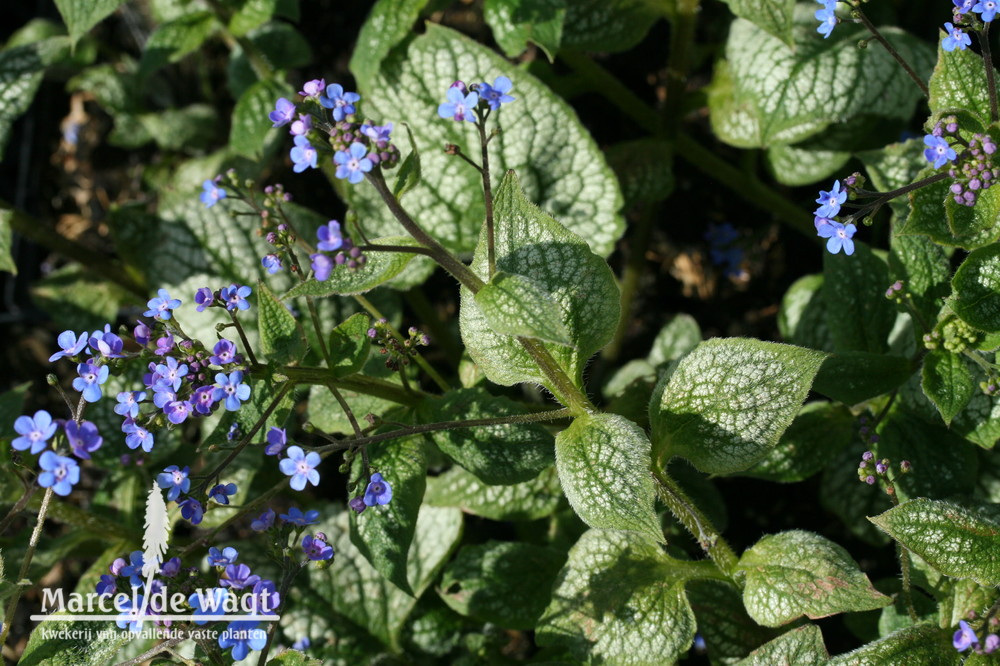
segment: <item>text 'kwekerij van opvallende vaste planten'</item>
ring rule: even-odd
[[[7,308],[0,408],[0,645],[7,664],[760,664],[988,664],[1000,658],[1000,365],[1000,189],[996,187],[1000,116],[990,31],[997,0],[790,2],[779,0],[378,0],[369,4],[284,0],[56,0],[52,6],[12,9],[0,61],[0,265]]]

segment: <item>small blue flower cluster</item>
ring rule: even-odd
[[[960,134],[957,119],[953,116],[949,116],[936,123],[930,134],[924,137],[924,142],[927,147],[924,152],[924,156],[936,170],[950,163],[948,174],[953,180],[950,190],[954,200],[957,204],[971,207],[975,204],[981,192],[988,190],[995,182],[996,167],[993,156],[997,153],[997,145],[988,133],[976,133],[966,141]],[[955,145],[964,148],[960,154],[956,152]]]
[[[327,224],[319,227],[317,231],[317,252],[310,255],[311,264],[316,280],[324,281],[328,280],[334,268],[343,265],[352,270],[359,268],[365,264],[367,260],[359,248],[354,245],[351,239],[343,234],[340,223],[336,220],[329,220]]]
[[[990,654],[996,651],[1000,646],[1000,637],[995,633],[989,633],[981,645],[975,632],[966,621],[962,620],[959,623],[959,629],[954,633],[953,640],[953,647],[960,652],[964,652],[971,647],[974,652],[978,654]]]
[[[983,24],[992,22],[998,10],[998,0],[953,0],[953,22],[944,23],[944,30],[945,34],[941,41],[941,46],[944,51],[951,52],[956,50],[964,50],[971,45],[971,39],[965,30],[970,29],[981,29]],[[973,14],[979,14],[978,20]]]
[[[841,181],[837,180],[830,191],[821,191],[816,203],[821,204],[814,213],[814,223],[818,236],[827,239],[826,249],[832,254],[836,254],[842,250],[845,255],[852,255],[854,251],[853,237],[856,231],[855,225],[851,223],[845,225],[834,219],[840,214],[841,205],[847,201],[848,193],[846,189],[841,189]]]
[[[448,89],[446,95],[447,101],[439,105],[438,110],[439,117],[453,120],[457,122],[477,122],[477,111],[484,121],[489,111],[498,110],[503,104],[515,101],[514,97],[508,94],[513,89],[513,84],[510,79],[504,76],[496,77],[492,85],[484,82],[467,86],[463,81],[455,81]]]
[[[839,21],[835,13],[837,0],[815,0],[824,7],[815,12],[815,18],[821,22],[817,30],[817,32],[828,38]]]

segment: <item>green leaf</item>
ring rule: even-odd
[[[657,202],[668,198],[673,191],[675,182],[673,171],[673,156],[671,144],[666,141],[647,139],[613,144],[607,151],[607,159],[619,180],[627,207],[644,202]]]
[[[836,352],[861,351],[879,354],[888,352],[888,336],[893,327],[896,317],[895,307],[885,296],[885,289],[890,284],[886,261],[862,243],[856,243],[854,256],[824,253],[824,274],[823,297],[826,308],[826,324],[832,335]]]
[[[556,460],[561,484],[570,504],[583,521],[592,527],[636,531],[655,541],[664,541],[661,527],[654,509],[655,492],[650,469],[650,443],[643,430],[623,417],[611,414],[592,414],[576,418],[571,425],[556,436]]]
[[[36,45],[26,45],[0,51],[0,158],[2,158],[9,136],[11,126],[30,106],[41,82],[45,66]]]
[[[838,172],[851,158],[850,151],[807,147],[806,144],[789,145],[781,144],[768,147],[766,152],[767,164],[771,172],[780,183],[791,186],[809,185],[825,179]]]
[[[35,283],[32,289],[32,296],[38,305],[48,312],[52,318],[67,327],[75,329],[100,329],[109,322],[115,321],[120,305],[131,297],[121,287],[110,281],[96,277],[78,264],[69,264],[49,274]]]
[[[243,0],[240,7],[233,14],[229,22],[229,31],[235,36],[243,36],[269,21],[275,12],[277,5],[277,0]]]
[[[967,249],[974,249],[994,242],[1000,235],[1000,195],[994,187],[980,193],[976,206],[971,208],[956,204],[949,190],[950,182],[946,179],[909,192],[910,213],[898,234],[916,234],[928,236],[939,244]],[[922,178],[936,173],[929,166],[918,174]]]
[[[795,0],[724,0],[730,9],[737,17],[751,21],[759,28],[790,46],[794,45],[792,32],[795,4]]]
[[[920,314],[930,321],[936,320],[944,298],[950,294],[949,279],[952,273],[948,259],[943,248],[924,236],[894,235],[891,242],[892,248],[889,258],[890,279],[903,281],[905,291]]]
[[[526,48],[529,41],[541,47],[550,62],[554,61],[560,46],[567,9],[566,0],[485,0],[483,7],[483,15],[486,22],[490,27],[497,43],[508,57],[518,57]]]
[[[138,73],[140,79],[145,80],[153,73],[169,63],[176,63],[199,48],[215,31],[219,26],[214,14],[208,10],[184,15],[174,20],[162,24],[151,34],[146,42],[140,63]]]
[[[816,376],[813,386],[814,390],[826,396],[849,405],[857,404],[873,398],[897,388],[909,379],[914,370],[909,359],[897,356],[864,352],[842,352],[833,354],[827,357]]]
[[[690,647],[695,634],[695,618],[684,593],[685,576],[677,561],[666,556],[655,543],[635,534],[603,530],[588,530],[569,552],[569,559],[553,588],[553,597],[535,632],[539,645],[566,645],[581,662],[632,665],[671,663]]]
[[[946,501],[917,498],[903,503],[869,520],[910,551],[918,555],[932,567],[945,575],[961,579],[970,578],[983,585],[1000,585],[1000,519],[996,514]]]
[[[642,41],[651,27],[665,12],[665,4],[647,0],[573,0],[567,3],[565,20],[563,28],[562,47],[606,53],[614,53],[628,50]]]
[[[403,252],[389,252],[369,251],[365,253],[366,263],[358,269],[352,270],[344,266],[337,267],[332,271],[328,280],[321,282],[312,277],[289,290],[281,299],[285,300],[301,296],[323,297],[333,295],[351,295],[364,293],[397,276],[416,255]],[[374,239],[372,244],[414,246],[418,245],[411,237],[391,237]]]
[[[971,373],[964,358],[954,353],[939,349],[930,351],[924,358],[921,386],[926,396],[934,403],[946,424],[950,425],[954,417],[967,405],[975,390]]]
[[[233,110],[229,144],[233,151],[242,156],[252,159],[259,159],[269,135],[272,123],[268,118],[269,112],[273,110],[277,99],[283,97],[287,98],[292,96],[294,90],[286,84],[270,80],[261,80],[249,87],[240,97]]]
[[[282,21],[271,21],[251,31],[246,37],[260,56],[275,69],[286,70],[304,67],[313,63],[313,54],[309,44],[301,32],[289,24]],[[231,51],[227,71],[228,87],[234,99],[238,99],[250,86],[257,82],[259,78],[249,57],[242,47],[238,46]]]
[[[395,440],[392,447],[378,447],[370,452],[372,468],[380,471],[393,490],[393,498],[389,504],[370,507],[360,514],[351,511],[351,541],[372,566],[403,592],[416,596],[415,581],[408,580],[407,556],[414,537],[418,515],[426,484],[427,464],[423,441],[418,437]],[[362,468],[360,458],[354,467],[356,478]],[[357,495],[363,493],[364,485],[358,487]],[[368,481],[362,478],[362,484]]]
[[[366,90],[371,89],[379,72],[381,64],[394,47],[406,39],[428,0],[377,0],[358,35],[349,66],[360,88]]]
[[[554,463],[553,438],[540,424],[530,424],[506,424],[437,431],[429,434],[443,453],[488,485],[508,485],[529,481]],[[507,397],[493,396],[480,387],[450,391],[441,398],[428,398],[419,406],[418,415],[422,422],[433,422],[491,418],[528,413],[525,409]]]
[[[273,657],[268,659],[267,666],[322,666],[323,662],[321,660],[306,656],[301,650],[286,649]]]
[[[782,433],[791,423],[808,393],[814,377],[825,357],[823,353],[792,346],[750,339],[732,338],[704,341],[681,361],[674,372],[654,393],[650,406],[650,418],[657,461],[664,461],[674,455],[686,457],[702,472],[725,474],[745,470],[760,460],[777,444]]]
[[[392,191],[397,200],[401,200],[403,195],[420,184],[422,177],[420,154],[409,125],[402,123],[406,130],[409,142],[410,152],[402,162],[399,168],[394,186]]]
[[[588,244],[528,201],[522,192],[517,177],[509,171],[495,194],[495,244],[497,270],[518,275],[530,275],[540,291],[547,292],[559,309],[559,320],[568,331],[573,347],[549,344],[545,346],[558,364],[578,386],[582,386],[582,373],[587,360],[613,337],[620,314],[620,293],[611,270],[603,259],[592,252]],[[490,380],[503,386],[525,381],[547,384],[548,380],[533,357],[512,337],[494,333],[478,302],[464,287],[461,292],[460,326],[463,340],[470,355]],[[484,229],[470,268],[485,279],[487,275],[487,237]]]
[[[10,221],[13,215],[13,211],[8,209],[0,209],[0,271],[6,271],[16,276],[18,271],[13,255],[13,233]]]
[[[940,115],[962,111],[973,115],[979,123],[979,127],[967,127],[963,122],[963,130],[982,131],[989,125],[990,113],[990,106],[986,73],[982,57],[973,51],[959,50],[952,52],[945,52],[939,45],[937,62],[928,84],[930,96],[928,101],[933,118]]]
[[[259,432],[262,438],[271,427],[284,427],[293,404],[292,391],[288,391],[267,418],[263,419],[264,413],[277,396],[278,392],[283,388],[283,383],[276,382],[273,377],[259,376],[250,377],[245,375],[243,381],[251,386],[250,399],[242,403],[241,408],[234,412],[226,411],[216,427],[202,444],[206,447],[221,447],[229,445],[227,435],[231,424],[237,423],[242,434],[248,433],[262,420]]]
[[[505,131],[490,142],[490,164],[494,179],[508,170],[518,170],[524,191],[533,202],[580,238],[586,239],[595,253],[607,257],[624,230],[620,188],[599,147],[568,105],[541,82],[484,47],[444,27],[428,23],[426,34],[414,38],[405,50],[386,60],[377,79],[366,85],[364,76],[359,77],[365,117],[406,123],[412,128],[424,174],[436,174],[434,179],[425,178],[408,195],[406,207],[409,214],[448,249],[459,254],[474,251],[485,216],[481,176],[461,160],[444,153],[440,147],[447,142],[461,146],[467,154],[479,155],[479,138],[472,124],[428,119],[427,109],[435,109],[454,80],[491,81],[502,74],[512,80],[517,101],[503,106],[495,116]],[[346,190],[351,206],[364,221],[368,235],[401,235],[401,228],[372,187],[366,185]],[[360,39],[355,53],[363,52],[364,39]]]
[[[835,657],[828,662],[828,666],[881,666],[885,664],[933,664],[937,666],[957,666],[963,662],[963,655],[955,650],[951,642],[952,630],[939,628],[934,623],[921,623],[900,630],[886,637],[863,646],[851,652]]]
[[[474,295],[475,302],[491,329],[497,334],[536,339],[572,347],[570,332],[562,321],[564,315],[555,299],[535,281],[526,277],[498,271],[482,289]]]
[[[857,49],[858,40],[868,34],[865,28],[844,23],[827,39],[816,39],[814,7],[800,2],[794,9],[793,45],[789,45],[748,20],[738,19],[732,23],[726,48],[726,60],[718,64],[709,95],[712,127],[722,140],[734,146],[747,148],[796,143],[822,131],[831,123],[842,123],[863,115],[909,120],[920,97],[919,90],[884,49]],[[920,75],[931,70],[933,55],[924,42],[895,28],[887,27],[879,30]]]
[[[551,515],[557,508],[562,497],[558,474],[554,467],[544,471],[534,479],[513,485],[488,485],[458,466],[440,475],[428,479],[424,502],[432,506],[455,507],[467,513],[498,521],[531,521]]]
[[[833,337],[827,325],[826,316],[827,309],[823,290],[824,278],[822,274],[804,276],[795,281],[784,295],[778,317],[778,326],[783,338],[790,343],[809,348],[826,351],[834,351]]]
[[[348,535],[350,528],[346,509],[316,526],[332,537],[331,543],[336,553],[336,565],[324,569],[309,567],[310,584],[302,593],[317,601],[318,605],[312,613],[322,616],[332,610],[349,619],[389,646],[398,646],[400,634],[419,597],[436,577],[460,539],[462,528],[462,515],[457,509],[421,506],[408,555],[406,576],[412,586],[413,596],[399,589],[371,566]],[[364,518],[375,509],[387,509],[397,502],[395,497],[389,505],[368,508],[359,518]],[[343,630],[342,623],[332,622],[330,629]],[[330,632],[325,631],[312,637],[327,636]]]
[[[648,362],[654,365],[659,365],[679,358],[691,351],[702,341],[702,334],[698,323],[692,316],[685,314],[677,314],[661,329],[654,340],[650,352],[647,357]]]
[[[821,507],[840,519],[840,523],[854,535],[867,543],[877,546],[883,546],[889,542],[888,538],[866,520],[867,516],[877,514],[892,505],[889,498],[878,485],[869,485],[859,480],[858,465],[865,448],[860,442],[855,441],[841,452],[825,469],[820,480],[819,493]]]
[[[973,327],[988,332],[1000,332],[1000,244],[993,244],[975,250],[968,255],[953,277],[952,286],[954,293],[951,305],[956,315]]]
[[[263,353],[275,364],[286,365],[302,359],[305,351],[305,344],[302,332],[296,319],[276,295],[271,292],[264,282],[259,280],[257,288],[258,326]]]
[[[25,666],[103,666],[113,661],[116,654],[126,645],[135,639],[129,632],[119,630],[114,622],[97,622],[84,624],[74,621],[51,619],[40,625],[38,630],[32,631],[18,663]],[[57,636],[46,639],[46,635]],[[52,618],[59,618],[56,613]]]
[[[698,629],[710,648],[713,659],[739,659],[771,638],[775,632],[758,625],[745,611],[740,590],[733,583],[716,580],[690,580],[686,587],[688,600],[696,616]]]
[[[922,140],[914,138],[907,141],[890,144],[877,150],[866,150],[856,153],[856,157],[864,163],[875,190],[884,192],[905,186],[917,180],[917,174],[928,165],[923,155],[925,147]],[[909,211],[908,198],[898,197],[888,203],[899,220],[905,219]]]
[[[525,543],[491,541],[484,544],[464,546],[444,571],[439,588],[440,597],[457,613],[484,622],[490,622],[503,628],[527,630],[535,628],[539,618],[550,602],[552,585],[566,560],[566,554],[551,548]]]
[[[777,445],[760,461],[745,471],[742,475],[785,483],[804,480],[823,469],[851,440],[854,435],[854,418],[846,407],[824,402],[813,402],[805,405],[782,436]]]
[[[829,658],[820,629],[817,625],[809,624],[791,630],[750,653],[746,658],[739,661],[733,666],[772,666],[778,664],[785,664],[799,666],[825,665]]]
[[[146,134],[154,140],[158,146],[167,150],[195,149],[200,150],[207,144],[215,140],[219,132],[219,119],[214,107],[206,104],[193,104],[179,109],[166,109],[158,112],[142,114],[134,117]]]
[[[56,5],[69,31],[70,36],[74,44],[94,26],[117,9],[125,0],[56,0]]]
[[[814,533],[795,530],[764,537],[741,556],[738,567],[746,576],[743,597],[747,611],[753,619],[764,626],[777,627],[804,615],[814,620],[843,612],[869,610],[891,604],[891,599],[875,590],[844,548]]]
[[[329,335],[328,349],[333,363],[332,370],[335,376],[339,378],[345,377],[361,371],[370,354],[371,348],[371,341],[367,335],[370,325],[370,320],[367,314],[361,313],[356,313],[345,321],[334,328]]]
[[[25,382],[10,389],[0,394],[0,432],[7,434],[14,432],[14,424],[17,418],[24,413],[24,406],[26,395],[31,387],[31,383]],[[13,433],[9,435],[13,439]]]

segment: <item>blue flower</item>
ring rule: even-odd
[[[73,380],[72,385],[74,389],[81,392],[85,401],[91,403],[96,402],[101,399],[103,394],[100,386],[107,380],[109,372],[108,366],[98,366],[89,361],[77,366],[78,377]]]
[[[203,415],[207,415],[212,413],[215,402],[213,396],[216,387],[209,385],[196,388],[192,395],[192,403],[196,412]]]
[[[305,652],[304,651],[310,647],[311,643],[309,637],[303,637],[298,640],[292,644],[291,649]]]
[[[194,406],[190,401],[184,400],[175,400],[168,403],[163,409],[164,412],[170,422],[176,425],[184,422],[194,411]]]
[[[957,156],[956,152],[948,143],[944,138],[931,135],[925,135],[924,142],[927,147],[924,151],[923,155],[935,168],[939,168],[950,161],[954,161]]]
[[[322,251],[334,252],[340,249],[343,244],[343,238],[340,223],[335,220],[330,220],[327,224],[322,226],[317,229],[317,235],[318,239],[317,248]]]
[[[819,196],[815,202],[822,205],[814,212],[816,216],[832,218],[838,214],[841,206],[847,199],[847,194],[846,190],[841,190],[840,180],[836,180],[833,187],[830,192],[821,191]]]
[[[319,483],[319,474],[315,468],[322,462],[319,454],[315,452],[306,453],[299,446],[292,446],[287,449],[288,457],[281,460],[279,466],[282,473],[291,477],[290,482],[291,488],[298,491],[303,490],[308,482],[315,486]]]
[[[302,540],[301,545],[304,552],[309,559],[313,561],[328,560],[333,558],[334,554],[334,549],[318,536],[309,535],[305,535]]]
[[[361,133],[370,139],[373,144],[383,148],[387,146],[390,140],[390,135],[394,125],[390,122],[383,126],[379,126],[363,124],[360,129]]]
[[[280,517],[283,522],[299,526],[307,526],[317,523],[319,518],[319,510],[310,510],[304,513],[298,508],[293,506],[289,510],[287,514],[281,514]]]
[[[235,362],[236,350],[235,344],[227,339],[221,338],[215,345],[213,349],[213,354],[208,361],[213,364],[223,366]]]
[[[37,454],[46,448],[46,443],[55,433],[57,429],[57,424],[53,422],[51,415],[46,410],[37,410],[33,417],[20,416],[15,420],[14,429],[20,435],[10,443],[15,450],[22,451],[30,448],[31,454]]]
[[[96,352],[106,358],[122,358],[123,342],[121,338],[110,331],[110,326],[106,326],[106,331],[95,331],[88,341],[89,346]]]
[[[144,563],[143,551],[138,550],[130,552],[129,563],[119,569],[118,575],[129,577],[131,586],[135,588],[143,586],[142,570]]]
[[[49,357],[49,362],[53,362],[61,358],[69,356],[70,357],[77,355],[87,346],[88,340],[88,336],[86,332],[79,334],[79,338],[73,331],[67,330],[58,335],[57,342],[61,350]]]
[[[38,477],[38,482],[41,487],[47,488],[51,487],[55,493],[61,496],[66,496],[71,492],[72,486],[79,482],[80,472],[77,462],[70,458],[60,456],[50,450],[46,450],[39,459],[39,466],[43,471]]]
[[[268,274],[276,274],[282,267],[282,263],[278,255],[274,254],[267,254],[261,259],[262,266],[267,270]]]
[[[137,633],[141,631],[145,620],[141,618],[152,616],[151,605],[147,607],[146,614],[138,616],[144,604],[144,595],[136,595],[134,606],[133,599],[126,596],[120,604],[116,604],[115,608],[120,609],[119,618],[116,622],[117,626],[121,629],[127,628],[132,632]]]
[[[831,0],[824,3],[824,8],[815,12],[814,17],[821,22],[816,32],[824,35],[824,38],[828,38],[836,26],[838,22],[835,12],[836,1]]]
[[[212,395],[214,401],[220,401],[225,400],[225,406],[228,411],[237,411],[241,405],[241,401],[245,401],[250,397],[251,391],[249,385],[242,383],[243,375],[242,371],[234,371],[227,376],[225,373],[218,373],[215,378],[217,386]]]
[[[180,363],[173,357],[167,357],[166,362],[155,366],[154,381],[154,391],[158,387],[171,387],[175,392],[180,389],[182,382],[182,378],[188,375],[189,368],[186,364]]]
[[[380,473],[373,473],[371,477],[363,498],[366,506],[384,505],[390,502],[393,495],[391,486],[385,481]]]
[[[228,624],[226,630],[220,634],[218,641],[219,647],[224,650],[232,648],[231,656],[234,660],[238,661],[246,658],[250,650],[262,650],[267,641],[267,633],[262,629],[258,628],[258,622],[242,621],[236,621]]]
[[[334,266],[334,260],[327,255],[320,253],[310,255],[311,265],[316,281],[325,281],[329,278]]]
[[[846,255],[852,255],[854,251],[854,243],[852,238],[856,231],[856,227],[852,224],[844,225],[838,222],[831,222],[821,227],[817,232],[820,237],[829,239],[826,246],[828,251],[832,254],[836,254],[842,249]]]
[[[267,434],[266,438],[268,443],[264,450],[265,455],[280,455],[287,443],[287,435],[285,429],[276,427],[271,427]]]
[[[175,578],[180,571],[181,565],[181,561],[179,557],[173,557],[162,564],[160,571],[160,575],[170,578]]]
[[[277,128],[289,123],[294,119],[296,111],[295,104],[283,97],[277,100],[275,110],[269,113],[268,117],[273,123],[272,128]]]
[[[260,580],[254,585],[252,593],[249,599],[249,611],[254,614],[263,613],[269,613],[277,609],[281,601],[280,595],[274,582],[270,580]]]
[[[186,493],[190,487],[189,470],[188,465],[181,469],[176,465],[171,465],[164,469],[164,472],[157,475],[156,480],[158,486],[162,489],[168,490],[167,501],[176,501],[181,493]]]
[[[290,157],[294,164],[293,169],[294,173],[300,173],[309,168],[317,168],[317,163],[318,153],[305,136],[300,135],[295,137],[294,142],[295,146],[290,150]]]
[[[90,454],[102,447],[103,439],[99,434],[96,425],[89,421],[84,420],[79,424],[73,420],[68,420],[63,427],[73,453],[80,459],[90,459]]]
[[[971,45],[971,38],[959,27],[955,27],[952,23],[948,22],[944,24],[946,35],[942,40],[941,45],[944,50],[948,52],[952,52],[957,48],[960,50],[964,50]]]
[[[200,502],[192,498],[188,497],[179,503],[182,517],[195,525],[199,524],[202,520],[204,511]]]
[[[315,79],[309,81],[304,84],[302,90],[300,90],[298,94],[304,97],[316,97],[322,95],[323,91],[326,86],[325,79]]]
[[[963,620],[959,622],[960,628],[953,636],[953,645],[956,650],[963,652],[973,645],[979,643],[978,638],[975,633],[966,622]]]
[[[147,304],[148,310],[144,312],[144,316],[157,318],[165,321],[170,319],[172,315],[171,311],[181,305],[180,299],[171,299],[169,293],[164,289],[158,289],[158,297],[149,300]]]
[[[258,532],[262,532],[268,529],[273,525],[275,517],[275,512],[269,508],[256,519],[251,522],[251,529]]]
[[[221,551],[216,547],[210,547],[208,555],[208,562],[209,566],[218,566],[225,567],[234,564],[238,557],[238,551],[232,547],[226,547]]]
[[[151,452],[154,444],[154,436],[147,430],[141,426],[133,422],[126,425],[123,429],[126,434],[126,445],[131,449],[135,449],[140,447],[147,453]]]
[[[205,180],[203,183],[203,191],[200,196],[200,200],[204,204],[206,208],[210,208],[219,201],[227,197],[226,191],[216,185],[213,180]]]
[[[360,95],[354,92],[345,92],[341,85],[334,83],[326,87],[325,95],[320,96],[319,103],[324,107],[331,109],[334,120],[338,122],[344,120],[345,116],[356,113],[354,103],[360,100]]]
[[[260,576],[251,573],[250,568],[245,564],[229,564],[220,578],[220,584],[235,590],[241,590],[245,588],[251,588],[260,580]]]
[[[479,97],[477,93],[473,92],[465,94],[461,88],[453,86],[448,89],[446,96],[448,101],[439,105],[438,110],[438,114],[441,118],[452,119],[457,122],[467,121],[470,122],[475,122],[476,118],[472,110],[479,104]]]
[[[96,591],[99,596],[108,596],[114,594],[117,590],[117,584],[115,576],[108,574],[100,575],[100,579],[96,586]]]
[[[245,310],[251,306],[246,299],[252,292],[251,286],[239,286],[234,284],[228,287],[224,287],[220,292],[221,299],[226,303],[226,307],[228,311]]]
[[[513,85],[510,79],[504,76],[500,76],[495,79],[493,84],[481,83],[479,87],[479,94],[481,98],[487,102],[492,110],[498,109],[502,104],[512,102],[516,99],[508,94],[512,89]]]
[[[189,596],[188,603],[194,610],[194,615],[203,616],[217,616],[225,613],[225,604],[230,593],[225,587],[217,587],[206,590],[199,590]],[[206,619],[194,619],[195,625],[203,625],[211,620]]]
[[[335,153],[333,160],[337,167],[335,175],[339,179],[346,179],[352,184],[357,184],[362,180],[365,172],[370,172],[373,167],[373,163],[367,156],[367,148],[359,142],[353,142],[347,151],[339,151]]]
[[[964,14],[971,10],[976,3],[976,0],[953,0],[953,4],[954,4],[959,14]]]
[[[312,117],[308,114],[299,114],[299,118],[293,121],[290,126],[290,134],[294,136],[306,135],[312,128]]]
[[[125,391],[118,394],[116,399],[118,403],[114,408],[114,412],[121,416],[126,416],[134,419],[138,416],[140,407],[139,403],[146,398],[146,391]]]
[[[981,14],[982,21],[986,23],[992,22],[998,9],[998,4],[996,0],[980,0],[972,9],[973,12]]]
[[[229,483],[227,484],[218,484],[212,488],[209,494],[209,499],[211,499],[222,505],[229,505],[229,496],[234,495],[237,491],[237,485],[234,483]]]
[[[209,287],[202,287],[197,290],[194,296],[194,300],[197,312],[202,312],[207,308],[213,305],[215,301],[215,295]]]

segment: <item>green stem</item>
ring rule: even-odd
[[[671,512],[694,537],[705,552],[728,578],[734,579],[738,558],[732,549],[707,518],[686,495],[671,477],[663,471],[653,468],[653,475],[657,482],[658,497],[667,505]]]
[[[491,181],[488,152],[488,143],[485,126],[485,115],[480,115],[479,122],[476,123],[480,139],[482,167],[480,171],[482,177],[486,218],[488,261],[488,278],[492,279],[496,271],[493,199],[491,187]]]
[[[227,309],[227,311],[237,332],[246,353],[251,366],[259,366],[258,362],[247,337],[236,315],[236,311],[231,311]]]
[[[983,57],[986,73],[990,104],[991,122],[995,124],[998,120],[998,100],[995,76],[995,71],[992,63],[991,50],[989,39],[989,31],[991,23],[987,21],[983,30],[980,34],[980,40],[982,47]]]
[[[31,535],[18,576],[14,590],[5,612],[5,621],[0,636],[0,646],[4,646],[11,627],[23,588],[20,583],[27,578],[31,562],[39,541],[53,493],[53,488],[49,486],[44,494],[39,511],[36,524]]]
[[[286,376],[294,384],[313,384],[326,385],[333,382],[339,389],[361,393],[381,398],[407,406],[416,406],[427,394],[417,389],[412,394],[405,391],[399,385],[383,380],[360,375],[355,375],[343,378],[336,378],[331,370],[327,368],[285,366],[277,369],[276,373]],[[263,366],[257,369],[264,370]]]
[[[549,381],[546,386],[560,402],[568,408],[576,416],[580,416],[596,409],[584,392],[578,389],[569,377],[562,369],[540,341],[517,336],[517,339]]]
[[[275,615],[280,615],[281,611],[285,608],[287,595],[292,583],[297,575],[301,572],[304,567],[303,563],[294,562],[286,555],[284,559],[286,570],[279,587],[279,606],[272,611]],[[267,656],[272,645],[275,633],[279,622],[271,621],[268,626],[266,642],[258,659],[257,666],[265,666],[267,663]]]
[[[569,409],[563,408],[528,414],[520,414],[498,417],[458,421],[440,422],[405,427],[397,430],[364,437],[358,437],[336,441],[328,445],[318,447],[314,450],[319,452],[325,457],[337,451],[368,445],[424,433],[458,429],[510,424],[523,424],[543,422],[569,418],[573,415]]]
[[[864,26],[870,31],[875,38],[897,62],[918,87],[925,97],[929,97],[929,92],[927,86],[908,63],[902,57],[871,22],[860,8],[860,5],[852,5],[853,12]]]
[[[185,547],[179,554],[181,561],[185,560],[196,550],[206,547],[210,544],[215,543],[215,536],[224,530],[243,521],[248,514],[257,510],[272,498],[288,486],[288,479],[284,478],[273,486],[252,500],[238,508],[237,512],[213,529]]]
[[[338,389],[332,384],[327,384],[327,388],[330,390],[348,419],[357,438],[362,437],[362,432],[352,410]]]

